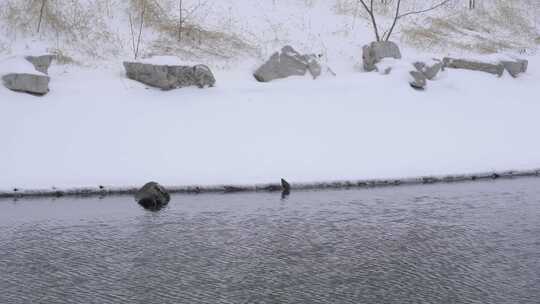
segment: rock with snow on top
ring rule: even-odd
[[[500,63],[494,63],[484,62],[473,60],[462,59],[458,59],[447,57],[443,58],[443,68],[463,69],[468,70],[485,72],[499,76],[503,76],[502,75],[504,71],[504,65]]]
[[[295,50],[291,46],[287,45],[282,48],[280,52],[276,52],[270,57],[268,61],[258,68],[253,75],[258,82],[268,82],[277,79],[286,78],[292,76],[303,76],[309,71],[314,79],[320,76],[322,69],[316,55],[302,55]]]
[[[443,64],[440,60],[431,60],[433,61],[426,62],[418,61],[413,63],[414,67],[426,77],[427,79],[432,80],[436,77],[442,68]]]
[[[373,42],[363,47],[363,52],[362,56],[363,62],[363,66],[365,71],[371,71],[376,70],[376,64],[380,62],[384,58],[388,58],[401,59],[401,53],[399,48],[396,43],[389,41],[380,41],[378,42]]]
[[[528,60],[517,59],[512,61],[511,60],[507,60],[501,61],[501,63],[504,67],[507,72],[513,77],[518,77],[520,73],[521,74],[526,72],[528,67]]]
[[[375,65],[375,69],[379,74],[384,75],[389,75],[393,70],[397,68],[399,70],[404,64],[393,58],[383,58]]]
[[[31,94],[36,95],[46,95],[49,91],[49,83],[50,79],[49,76],[37,74],[23,73],[10,73],[2,76],[3,83],[5,87],[13,91],[22,92]]]
[[[425,75],[421,72],[417,71],[410,71],[410,73],[409,73],[412,78],[409,83],[414,89],[422,90],[425,89],[427,82]]]
[[[47,74],[48,74],[48,70],[52,62],[55,58],[55,56],[53,55],[43,55],[41,56],[26,56],[25,59],[33,65],[36,70],[42,73]]]
[[[201,88],[214,86],[215,82],[214,76],[210,69],[205,65],[186,66],[170,65],[159,65],[137,62],[124,62],[123,64],[125,68],[127,77],[150,86],[156,87],[165,90],[169,90],[191,86],[196,86]]]

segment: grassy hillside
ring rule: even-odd
[[[360,46],[374,38],[366,15],[356,0],[182,0],[182,11],[178,0],[78,0],[47,0],[42,11],[42,0],[4,0],[0,5],[0,53],[42,52],[47,51],[57,53],[81,62],[96,61],[133,57],[140,26],[141,15],[144,7],[144,20],[139,48],[140,56],[147,57],[156,54],[178,56],[186,60],[203,60],[217,62],[232,62],[245,58],[263,58],[284,44],[292,44],[304,51],[321,53],[330,61],[357,58]],[[465,1],[456,0],[431,13],[404,18],[398,26],[392,39],[412,48],[430,52],[445,53],[455,52],[492,53],[507,50],[534,50],[540,41],[538,27],[540,20],[540,6],[534,0],[494,1],[482,1],[476,10],[467,10]],[[382,6],[377,11],[381,28],[387,28],[391,21],[392,9]],[[429,2],[405,1],[404,11],[429,6]]]

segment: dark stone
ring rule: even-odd
[[[148,210],[156,211],[161,209],[167,205],[170,200],[170,196],[164,187],[155,182],[150,182],[145,184],[142,188],[138,190],[135,196],[135,200],[143,207]]]
[[[246,189],[240,187],[230,186],[224,186],[224,192],[226,193],[230,193],[246,191]]]

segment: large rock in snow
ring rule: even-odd
[[[504,65],[500,63],[490,63],[471,60],[450,58],[451,57],[445,57],[443,60],[443,68],[463,69],[475,71],[479,71],[488,73],[493,74],[501,77],[504,71]]]
[[[436,77],[442,68],[443,65],[441,61],[437,60],[433,60],[431,61],[426,62],[418,61],[413,63],[414,67],[425,76],[426,79],[432,80]]]
[[[381,41],[379,42],[372,42],[371,44],[363,46],[363,52],[362,56],[363,60],[363,66],[365,71],[372,71],[376,69],[376,64],[384,58],[390,58],[401,59],[401,54],[398,46],[394,42],[388,41]]]
[[[321,75],[321,68],[316,55],[302,55],[295,50],[290,46],[284,46],[280,52],[277,52],[272,55],[269,60],[256,70],[254,74],[255,79],[260,82],[268,82],[277,79],[293,76],[303,76],[309,71],[314,79]]]
[[[165,90],[169,90],[179,88],[191,86],[198,86],[199,88],[203,88],[207,86],[212,87],[216,81],[213,74],[209,68],[205,65],[185,66],[163,65],[158,65],[136,62],[124,62],[123,64],[125,68],[127,77],[145,84]]]
[[[2,76],[3,83],[5,87],[11,90],[19,92],[23,92],[32,94],[37,95],[44,95],[49,92],[49,83],[50,79],[48,76],[44,75],[25,73],[10,73]]]
[[[524,73],[527,71],[528,66],[528,62],[529,61],[520,59],[513,60],[515,61],[507,60],[501,61],[501,63],[504,67],[507,72],[514,78],[518,76],[519,74]]]
[[[48,74],[48,70],[52,62],[55,57],[54,55],[44,55],[40,56],[26,56],[25,59],[31,63],[37,71],[42,72],[40,73]]]
[[[146,209],[153,210],[158,210],[162,208],[169,203],[170,199],[170,195],[163,186],[155,182],[150,182],[145,184],[142,188],[138,190],[135,196],[135,200],[142,206]]]

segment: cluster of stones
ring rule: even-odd
[[[164,90],[169,90],[191,86],[196,86],[200,88],[211,87],[215,86],[216,80],[209,66],[203,65],[188,66],[178,65],[161,65],[137,62],[123,62],[127,78]],[[425,89],[429,80],[435,80],[439,72],[447,68],[479,71],[501,76],[505,70],[514,78],[527,71],[528,61],[519,59],[513,60],[504,60],[494,63],[446,57],[441,60],[435,59],[428,61],[421,61],[413,62],[409,72],[410,78],[409,85],[415,89],[421,90]],[[303,76],[308,73],[315,79],[321,75],[322,70],[318,55],[310,54],[301,54],[288,44],[274,54],[254,72],[253,77],[260,82],[268,82],[293,76]],[[28,56],[24,58],[34,66],[36,73],[10,73],[2,76],[4,86],[11,90],[38,95],[46,95],[49,91],[49,82],[48,69],[55,56],[51,55],[36,56]],[[378,41],[364,46],[362,50],[363,67],[365,71],[378,71],[384,74],[388,74],[392,71],[392,67],[384,67],[381,61],[386,58],[401,60],[402,56],[399,47],[392,41]]]
[[[14,91],[27,93],[40,96],[47,94],[49,91],[49,86],[50,78],[48,75],[48,70],[55,57],[54,55],[44,55],[42,56],[28,56],[24,58],[31,63],[36,71],[35,73],[10,73],[2,76],[2,80],[5,87]]]
[[[123,64],[128,78],[156,88],[168,90],[190,86],[197,86],[201,88],[214,86],[216,81],[214,76],[210,69],[205,65],[185,66],[158,65],[138,62],[124,62]],[[309,73],[315,79],[321,75],[322,69],[317,56],[313,54],[301,54],[292,47],[287,45],[282,48],[280,52],[275,53],[262,65],[257,69],[253,75],[258,82],[269,82],[277,79],[286,78],[292,76],[303,76]]]
[[[520,59],[510,60],[502,60],[494,63],[446,57],[441,60],[435,59],[428,62],[417,61],[412,64],[412,68],[409,72],[411,78],[409,82],[410,86],[415,89],[422,90],[427,86],[427,80],[434,80],[437,76],[439,72],[447,68],[454,69],[460,69],[490,73],[498,76],[502,76],[505,70],[514,78],[527,71],[528,61]],[[378,64],[385,58],[401,59],[402,57],[398,46],[394,42],[388,41],[381,41],[379,42],[373,42],[363,47],[363,52],[362,56],[363,62],[363,67],[365,71],[378,71],[385,75],[391,73],[391,67],[379,67]]]

